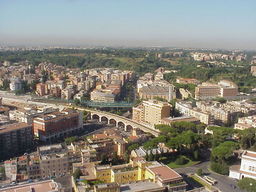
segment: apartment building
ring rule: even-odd
[[[22,181],[30,179],[37,179],[55,177],[59,177],[70,173],[72,167],[72,163],[82,162],[82,155],[81,151],[77,151],[70,146],[67,146],[63,144],[56,144],[54,145],[43,146],[37,148],[37,151],[29,154],[25,154],[16,158],[13,158],[5,162],[5,170],[7,177],[13,181]]]
[[[111,92],[113,91],[109,90],[96,90],[92,91],[90,95],[91,97],[91,101],[98,102],[114,102],[116,97],[116,95]]]
[[[9,116],[10,120],[18,121],[19,122],[23,122],[29,124],[33,124],[33,119],[43,114],[51,113],[59,110],[49,107],[37,108],[25,107],[23,108],[18,108],[17,110],[13,110],[9,112]]]
[[[11,81],[9,87],[11,91],[15,91],[23,89],[22,88],[22,83],[20,78],[15,78],[11,79]]]
[[[49,94],[48,91],[47,85],[43,83],[38,83],[36,86],[36,94],[40,96],[44,96]]]
[[[234,128],[237,129],[244,130],[250,128],[256,128],[256,115],[252,116],[238,118],[238,122],[234,125]]]
[[[175,108],[182,114],[185,116],[191,116],[196,118],[201,122],[207,125],[212,124],[213,124],[214,121],[213,116],[208,113],[204,112],[197,108],[193,107],[191,102],[176,102]]]
[[[88,144],[89,142],[88,148],[94,149],[96,152],[98,161],[99,160],[101,160],[101,157],[103,154],[108,155],[116,153],[119,156],[124,156],[124,155],[126,151],[126,142],[124,141],[122,136],[117,134],[116,133],[115,131],[107,130],[102,133],[94,134],[92,137],[92,138],[87,139]]]
[[[38,152],[40,159],[40,165],[41,177],[44,178],[48,178],[54,176],[58,176],[65,175],[69,172],[71,168],[69,160],[68,152],[67,148],[63,147],[61,144],[58,144],[54,145],[40,147],[38,148]]]
[[[212,115],[214,119],[214,123],[222,125],[223,124],[230,124],[234,123],[238,116],[243,115],[252,115],[256,114],[256,106],[246,101],[227,101],[226,103],[222,103],[215,101],[197,101],[195,106],[203,112],[208,113]]]
[[[234,165],[230,167],[229,173],[229,177],[236,179],[242,179],[246,177],[256,179],[256,152],[250,151],[244,151],[241,157],[241,164],[239,165]]]
[[[81,113],[74,110],[69,109],[59,112],[55,112],[47,114],[42,115],[33,119],[33,129],[34,135],[38,137],[41,141],[47,141],[54,140],[57,138],[64,137],[82,129],[83,127],[82,115]]]
[[[32,146],[33,138],[32,126],[27,124],[28,123],[15,123],[13,124],[7,124],[0,127],[0,159],[11,157],[19,153],[25,152],[26,150]]]
[[[161,120],[164,118],[169,117],[171,112],[171,105],[168,103],[155,100],[150,100],[148,101],[143,101],[142,104],[136,107],[133,107],[133,120],[138,122],[147,123],[151,125],[161,124]]]

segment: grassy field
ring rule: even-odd
[[[201,161],[192,161],[191,159],[187,158],[185,158],[189,161],[187,163],[183,165],[179,165],[174,162],[176,161],[172,161],[167,164],[170,168],[182,168],[192,166],[199,163]]]

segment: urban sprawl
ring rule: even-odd
[[[237,51],[154,49],[145,50],[97,49],[93,52],[89,49],[64,49],[63,57],[84,58],[83,62],[94,62],[93,57],[100,59],[111,58],[110,65],[106,59],[104,65],[93,67],[72,66],[67,63],[62,65],[46,59],[34,62],[27,59],[20,59],[19,55],[35,51],[36,53],[46,51],[32,49],[26,50],[2,48],[0,59],[0,192],[60,192],[64,191],[85,192],[160,192],[188,191],[193,192],[209,191],[238,192],[241,185],[256,186],[256,82],[256,54]],[[132,67],[125,67],[122,61],[140,64],[144,69],[129,63]],[[47,49],[49,53],[63,49]],[[240,79],[246,79],[246,83],[241,83]]]

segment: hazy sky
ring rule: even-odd
[[[256,49],[256,0],[0,0],[0,44],[53,45],[101,45],[124,46],[160,46],[183,47],[226,48]]]

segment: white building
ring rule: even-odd
[[[229,177],[237,179],[241,179],[245,177],[256,179],[256,152],[248,151],[244,151],[241,158],[241,165],[235,165],[230,167]]]
[[[253,116],[243,117],[242,117],[238,119],[238,124],[237,122],[234,126],[235,129],[245,130],[243,129],[254,128],[256,127],[256,115]]]
[[[207,124],[205,125],[213,124],[213,119],[212,115],[206,112],[204,112],[196,108],[193,108],[191,102],[176,102],[175,109],[179,111],[182,115],[187,116],[191,116],[197,118],[202,123]]]
[[[13,91],[21,90],[22,88],[22,84],[20,79],[18,78],[14,78],[16,79],[12,79],[9,86],[10,86],[10,90]]]

